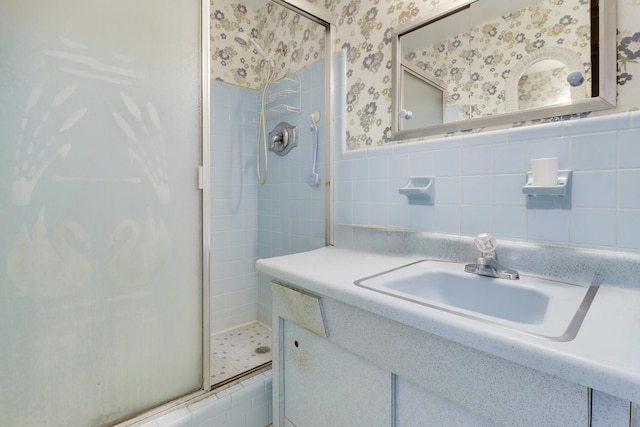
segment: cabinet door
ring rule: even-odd
[[[635,405],[627,400],[619,398],[596,390],[592,390],[591,395],[591,427],[635,427],[637,422],[637,417]]]
[[[284,321],[281,348],[283,353],[284,399],[285,424],[306,427],[346,426],[353,427],[360,426],[365,427],[392,426],[392,377],[390,373],[314,334],[288,321]]]
[[[395,425],[399,427],[458,427],[462,426],[485,427],[498,427],[499,424],[490,421],[458,404],[401,377],[396,377],[395,386]]]

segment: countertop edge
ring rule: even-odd
[[[256,264],[257,271],[310,292],[337,300],[392,320],[519,364],[543,372],[634,402],[640,402],[640,345],[640,340],[634,339],[630,328],[629,337],[622,336],[618,343],[621,347],[602,349],[608,344],[595,342],[604,335],[600,317],[613,317],[618,324],[629,325],[618,310],[610,312],[629,303],[629,292],[640,302],[640,291],[628,289],[626,293],[608,292],[606,287],[599,292],[576,339],[569,342],[554,342],[485,325],[447,313],[426,309],[409,302],[399,303],[392,298],[354,285],[355,280],[425,258],[416,255],[384,254],[332,247],[327,247],[291,255],[258,260]],[[595,320],[588,317],[595,310]],[[331,269],[320,267],[331,264]],[[608,321],[614,327],[616,322]]]

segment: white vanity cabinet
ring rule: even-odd
[[[304,426],[392,426],[392,410],[390,403],[392,399],[392,388],[391,373],[331,343],[328,339],[320,337],[289,321],[283,321],[282,347],[284,366],[284,386],[281,392],[285,391],[284,408],[285,425]]]
[[[385,427],[466,426],[590,426],[592,395],[590,389],[491,355],[329,298],[310,294],[287,284],[272,282],[274,354],[273,369],[274,425],[306,427],[347,426]],[[616,401],[615,409],[610,413],[606,395],[594,393],[594,408],[600,411],[592,426],[633,426],[631,406],[627,401],[625,425],[624,401]]]
[[[392,377],[390,372],[337,346],[328,339],[320,298],[286,286],[273,283],[272,288],[272,298],[274,310],[273,327],[273,372],[273,395],[282,397],[274,400],[274,426],[392,426]]]

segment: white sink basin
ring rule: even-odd
[[[464,265],[441,261],[423,260],[356,281],[356,285],[398,298],[479,321],[496,325],[523,333],[557,341],[569,341],[575,337],[597,291],[599,285],[581,286],[528,276],[521,276],[520,280],[496,279],[464,272]]]

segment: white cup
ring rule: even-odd
[[[531,164],[533,179],[533,186],[542,187],[558,186],[558,159],[554,157],[547,158],[531,159]]]

